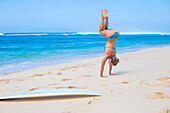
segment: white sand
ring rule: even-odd
[[[113,73],[117,75],[108,76],[108,63],[106,63],[104,75],[109,77],[107,78],[100,78],[99,76],[100,64],[103,57],[94,58],[90,59],[86,59],[79,61],[52,66],[43,67],[16,73],[3,76],[0,76],[0,96],[4,96],[9,94],[27,91],[31,90],[44,89],[67,88],[73,88],[88,89],[103,94],[99,97],[82,98],[72,99],[56,100],[30,101],[0,101],[0,113],[170,113],[170,47],[165,47],[163,48],[158,48],[148,49],[140,51],[122,54],[119,54],[120,62],[117,66],[113,68]]]

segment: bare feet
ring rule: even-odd
[[[109,17],[108,12],[105,8],[104,12],[105,11],[106,18],[108,19]]]
[[[103,13],[102,9],[101,11],[102,19],[105,19],[106,17]]]

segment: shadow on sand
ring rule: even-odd
[[[123,74],[130,72],[128,71],[121,71],[114,73],[114,76],[116,76],[125,75]]]

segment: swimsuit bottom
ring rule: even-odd
[[[116,33],[110,37],[107,38],[109,39],[114,39],[119,37],[119,33],[118,32],[114,32]]]
[[[112,49],[116,50],[116,48],[114,47],[105,47],[105,49],[108,48],[108,49]]]

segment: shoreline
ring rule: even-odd
[[[0,77],[3,76],[9,75],[21,72],[30,70],[40,68],[52,66],[55,66],[67,63],[76,62],[77,59],[75,58],[73,59],[66,59],[68,60],[62,63],[52,64],[48,65],[47,63],[47,65],[45,64],[42,66],[36,66],[32,68],[29,67],[29,68],[21,70],[22,71],[10,72],[4,72],[4,74],[0,74]],[[154,48],[159,48],[170,47],[170,45],[165,45],[161,46],[161,45],[158,47],[157,46],[149,47],[139,48],[134,50],[121,52],[119,53],[119,51],[116,53],[121,54],[123,54],[135,52],[145,50]],[[100,56],[96,55],[99,57],[94,56],[96,57],[91,56],[87,58],[88,57],[83,58],[79,58],[78,61],[84,60],[85,59],[89,59],[102,57],[104,56]],[[19,62],[21,63],[17,63],[20,64],[24,64],[24,62]],[[48,62],[47,60],[46,62]]]
[[[153,48],[132,52],[117,55],[121,62],[115,67],[113,67],[112,72],[116,75],[110,76],[108,76],[108,67],[108,63],[106,63],[104,74],[108,78],[102,78],[99,76],[100,66],[101,61],[103,57],[92,58],[53,66],[49,66],[41,67],[16,73],[3,76],[0,76],[0,96],[4,96],[10,94],[29,91],[45,89],[67,88],[71,88],[86,89],[94,91],[102,95],[99,97],[79,99],[73,99],[37,101],[29,101],[17,102],[13,101],[9,102],[0,102],[0,112],[11,113],[15,112],[20,113],[35,113],[38,111],[42,113],[46,113],[47,110],[51,112],[80,113],[95,113],[93,112],[101,113],[105,112],[110,113],[123,113],[127,112],[134,113],[164,113],[170,110],[170,89],[170,65],[169,61],[170,55],[170,47],[163,47],[161,48]],[[34,110],[29,108],[33,108],[35,106]]]

